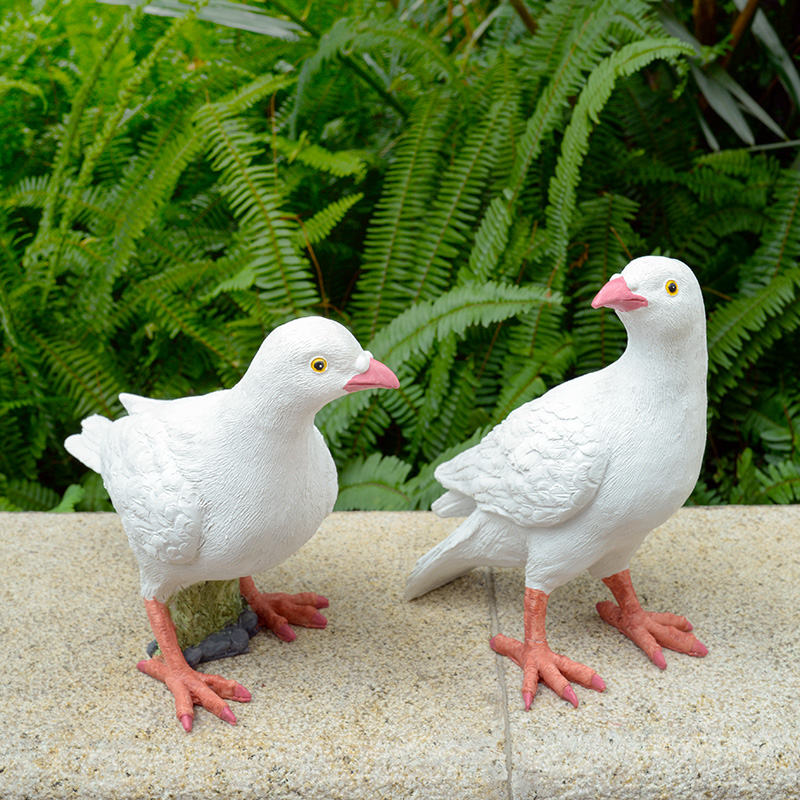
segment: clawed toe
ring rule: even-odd
[[[492,649],[500,655],[507,656],[523,669],[522,697],[526,712],[530,709],[539,684],[544,683],[559,696],[577,708],[579,703],[578,698],[572,685],[573,682],[600,692],[606,690],[605,682],[596,672],[587,666],[571,660],[562,655],[552,652],[546,642],[528,642],[524,643],[501,634],[493,638],[490,643]]]
[[[693,627],[685,617],[667,613],[646,612],[641,606],[633,589],[628,570],[603,580],[612,591],[619,605],[611,601],[604,601],[597,604],[597,611],[603,620],[617,629],[642,649],[655,665],[662,670],[667,666],[662,650],[664,648],[697,657],[707,656],[708,650],[692,633]]]
[[[260,624],[269,629],[281,640],[287,642],[293,641],[297,636],[291,625],[298,625],[309,628],[322,629],[327,626],[327,619],[318,611],[329,606],[328,598],[312,592],[305,592],[296,594],[259,592],[252,578],[248,576],[240,579],[240,590],[245,599],[258,616]]]
[[[138,662],[137,666],[140,671],[163,682],[175,697],[176,715],[185,731],[190,732],[193,726],[194,712],[194,705],[200,705],[224,721],[236,725],[237,719],[224,700],[233,700],[239,702],[248,702],[252,699],[249,691],[236,681],[228,680],[217,675],[199,672],[187,666],[173,669],[158,657]]]
[[[526,586],[524,601],[525,631],[525,642],[498,633],[490,642],[492,649],[500,655],[507,656],[523,670],[522,692],[525,709],[530,710],[539,683],[543,683],[574,707],[578,707],[578,699],[571,682],[601,692],[605,690],[605,683],[593,669],[552,651],[547,644],[545,633],[545,620],[548,594]]]

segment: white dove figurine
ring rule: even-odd
[[[67,450],[102,476],[140,566],[142,592],[147,615],[163,656],[139,663],[139,669],[163,681],[174,695],[177,716],[186,731],[192,728],[195,702],[232,724],[237,720],[224,700],[249,701],[250,693],[236,682],[191,669],[182,655],[167,602],[177,591],[201,581],[235,579],[262,624],[286,640],[293,637],[288,622],[322,628],[326,621],[317,609],[327,606],[327,600],[313,593],[294,595],[259,593],[250,575],[281,563],[309,539],[333,508],[337,495],[337,475],[332,457],[314,422],[315,414],[327,403],[350,392],[378,387],[398,388],[398,380],[389,368],[372,358],[341,324],[318,317],[296,319],[273,330],[266,338],[240,382],[231,389],[172,400],[156,400],[124,394],[119,397],[130,414],[115,421],[96,415],[83,420],[81,433],[65,440]]]
[[[701,289],[692,271],[683,262],[665,257],[649,256],[635,259],[603,286],[591,306],[614,308],[626,328],[629,343],[620,359],[602,370],[565,382],[513,412],[478,444],[438,467],[434,476],[448,491],[432,505],[437,515],[468,517],[451,535],[419,559],[407,582],[406,599],[415,598],[481,565],[510,567],[525,564],[524,642],[499,634],[490,642],[495,652],[509,657],[523,669],[523,702],[528,710],[540,681],[576,707],[578,702],[570,680],[602,692],[606,685],[594,670],[550,650],[545,635],[546,605],[551,592],[586,570],[607,584],[617,602],[598,603],[599,615],[631,639],[663,670],[666,666],[662,647],[696,656],[707,655],[685,617],[643,611],[632,585],[628,563],[648,533],[669,518],[687,500],[699,475],[706,437],[706,322]]]

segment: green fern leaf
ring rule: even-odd
[[[469,326],[487,325],[515,316],[541,304],[553,305],[561,302],[560,296],[538,286],[518,287],[509,285],[488,283],[479,285],[471,284],[453,289],[434,300],[416,304],[394,319],[370,342],[369,349],[376,357],[394,368],[415,354],[432,352],[436,342],[446,339],[451,333],[460,337]],[[319,426],[330,442],[336,445],[355,419],[369,407],[372,401],[368,393],[354,393],[323,409],[317,416]]]
[[[501,260],[501,256],[508,243],[512,218],[507,202],[504,198],[496,197],[491,202],[476,234],[474,246],[470,254],[468,267],[459,273],[459,282],[482,282],[489,279],[497,268]]]
[[[657,59],[672,60],[693,54],[693,49],[671,38],[661,39],[648,38],[624,46],[607,57],[592,71],[579,97],[563,139],[556,170],[548,189],[547,227],[555,270],[559,270],[565,262],[569,239],[568,235],[576,203],[576,191],[584,158],[588,150],[588,141],[592,128],[599,120],[599,116],[613,90],[617,80],[638,71]]]
[[[429,213],[446,125],[451,115],[452,103],[439,92],[434,91],[425,96],[417,105],[411,115],[407,129],[385,181],[385,188],[367,233],[364,249],[364,262],[353,300],[355,310],[354,321],[358,338],[370,340],[379,329],[408,306],[413,296],[408,284],[418,245],[418,229]]]
[[[261,296],[280,313],[297,315],[304,309],[319,302],[319,296],[310,275],[309,265],[299,255],[297,223],[282,210],[282,199],[276,188],[274,167],[254,163],[260,151],[258,141],[243,119],[231,116],[221,105],[207,105],[198,115],[198,122],[202,125],[214,169],[221,172],[221,189],[239,223],[243,239],[248,239],[256,285],[261,289]]]
[[[379,453],[372,453],[369,457],[354,459],[339,470],[339,494],[334,510],[340,511],[353,510],[406,510],[410,508],[410,499],[405,492],[403,486],[412,466],[393,456],[383,456]]]
[[[349,210],[363,198],[363,193],[355,193],[338,199],[334,201],[307,220],[302,224],[301,239],[304,246],[314,245],[324,240],[338,223],[343,219]]]
[[[710,317],[708,327],[708,343],[710,379],[709,394],[712,405],[716,406],[721,397],[735,385],[749,365],[753,363],[782,334],[800,326],[800,301],[795,300],[797,290],[800,285],[800,269],[794,268],[775,278],[757,294],[738,298],[724,305],[718,306]]]
[[[408,284],[412,287],[414,300],[427,299],[447,288],[454,259],[469,239],[477,220],[487,182],[496,171],[502,149],[506,144],[511,117],[516,105],[516,99],[513,95],[493,104],[482,121],[472,126],[450,169],[445,172],[428,220],[423,229]],[[501,234],[496,238],[491,235],[496,231],[483,232],[482,223],[473,252],[478,254],[475,265],[470,256],[470,273],[458,277],[462,282],[466,280],[486,281],[491,277],[497,263],[497,257],[505,243]],[[487,225],[493,224],[495,218],[490,214],[491,218]]]
[[[330,151],[316,144],[309,144],[304,133],[297,142],[275,135],[269,137],[268,143],[276,147],[278,152],[287,157],[290,163],[297,161],[306,165],[318,172],[326,172],[336,177],[353,177],[358,183],[365,177],[367,166],[362,153],[354,151]]]
[[[800,465],[790,460],[767,465],[764,470],[757,469],[756,474],[759,486],[758,493],[763,500],[783,504],[791,504],[800,502]]]
[[[5,488],[5,497],[10,507],[6,510],[47,511],[58,505],[60,499],[57,493],[35,481],[21,480],[7,480]]]

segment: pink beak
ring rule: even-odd
[[[373,388],[385,388],[394,389],[399,388],[399,382],[396,376],[387,366],[373,358],[371,358],[367,371],[356,375],[347,382],[343,388],[347,392],[353,392]]]
[[[593,308],[608,307],[618,311],[628,311],[647,306],[648,302],[646,298],[631,292],[623,278],[619,276],[608,281],[600,290],[591,303]]]

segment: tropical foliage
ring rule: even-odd
[[[556,383],[614,361],[624,346],[624,332],[613,313],[591,310],[588,303],[601,284],[638,254],[663,253],[687,261],[699,275],[709,312],[710,442],[696,502],[789,502],[800,498],[800,361],[796,339],[800,316],[800,164],[797,160],[797,73],[767,16],[735,42],[727,33],[740,16],[734,4],[720,5],[713,31],[698,26],[698,10],[713,3],[660,4],[641,0],[470,2],[235,3],[158,0],[146,7],[42,0],[22,3],[0,23],[3,143],[0,168],[0,509],[106,508],[101,482],[64,453],[63,440],[87,413],[120,414],[120,390],[168,398],[235,384],[267,331],[291,317],[314,313],[339,319],[400,376],[400,391],[353,394],[324,409],[317,419],[340,467],[340,508],[426,508],[438,492],[432,470],[518,407]],[[750,73],[736,55],[744,52],[760,71]]]

